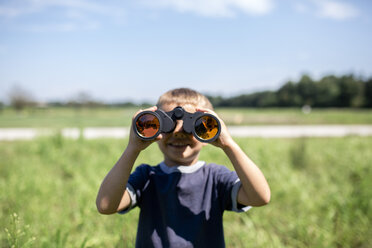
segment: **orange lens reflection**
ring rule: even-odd
[[[207,140],[211,139],[217,135],[219,128],[218,123],[216,119],[210,116],[205,115],[205,116],[200,117],[195,123],[195,132],[199,138],[206,140]]]
[[[138,132],[142,137],[149,138],[153,137],[158,131],[160,127],[159,119],[154,115],[153,114],[145,113],[138,118],[136,122],[136,128]]]

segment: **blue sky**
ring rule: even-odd
[[[0,0],[0,101],[7,101],[10,92],[16,86],[25,89],[36,99],[42,101],[58,100],[62,101],[72,99],[80,92],[84,92],[99,100],[106,101],[142,101],[155,102],[158,96],[169,89],[177,87],[190,87],[205,93],[228,96],[268,89],[275,90],[288,80],[297,80],[304,72],[316,79],[328,74],[341,75],[351,73],[364,77],[372,77],[372,1],[366,0],[204,0],[109,0],[105,1],[85,0]]]

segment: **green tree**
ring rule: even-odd
[[[258,93],[257,96],[256,106],[259,107],[270,107],[277,106],[278,104],[277,100],[277,96],[275,92],[271,91],[265,91]]]
[[[293,82],[290,81],[285,84],[277,91],[276,95],[278,105],[283,107],[296,106],[300,106],[301,104],[301,98],[298,93],[296,84]]]
[[[18,111],[20,111],[27,107],[30,107],[35,106],[35,101],[31,93],[27,90],[18,85],[16,85],[12,87],[12,88],[9,95],[10,101],[11,106],[17,110]]]
[[[316,87],[314,81],[306,74],[302,76],[298,84],[297,85],[297,90],[298,94],[301,98],[301,101],[302,105],[308,105],[312,106],[314,104],[314,100],[316,96]]]
[[[338,84],[338,78],[332,75],[331,75],[323,77],[319,82],[316,82],[316,93],[314,102],[314,106],[317,107],[330,107],[337,106],[337,102],[340,94],[340,88]]]
[[[359,80],[355,79],[353,75],[348,75],[346,76],[342,76],[339,80],[340,92],[338,102],[338,106],[343,107],[359,107],[363,106],[364,102],[364,87],[363,83]]]
[[[365,82],[364,89],[364,96],[365,102],[364,106],[368,107],[372,107],[372,78],[371,78]]]
[[[228,98],[208,96],[214,106],[225,107],[271,107],[275,106],[284,107],[300,107],[304,105],[309,105],[315,107],[372,107],[372,78],[366,81],[356,78],[352,75],[347,75],[339,77],[332,75],[325,76],[318,81],[314,81],[305,73],[298,82],[288,81],[276,91],[264,91],[248,94],[244,94]]]

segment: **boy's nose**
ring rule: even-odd
[[[175,136],[176,137],[180,137],[187,134],[184,132],[183,125],[183,120],[178,120],[177,119],[175,128],[173,132],[173,133]]]

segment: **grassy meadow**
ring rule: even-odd
[[[251,158],[258,164],[268,179],[272,192],[271,204],[241,214],[226,212],[224,218],[227,247],[297,247],[371,247],[372,241],[372,151],[372,137],[349,137],[341,138],[269,139],[236,139]],[[76,140],[66,139],[59,135],[28,141],[0,142],[0,247],[134,247],[138,214],[138,208],[126,215],[118,215],[104,216],[97,213],[95,206],[95,198],[102,179],[118,158],[126,145],[127,140],[109,139],[86,140],[82,138]],[[224,154],[216,148],[209,145],[202,150],[201,159],[231,166]],[[140,155],[139,161],[152,164],[159,162],[162,157],[154,143]]]
[[[10,108],[6,108],[0,111],[0,128],[18,127],[49,128],[78,127],[98,127],[102,126],[109,127],[114,127],[129,126],[133,115],[139,108],[64,108],[59,108],[33,109],[27,109],[17,112]],[[287,124],[294,125],[333,124],[372,124],[372,109],[314,109],[308,114],[304,114],[300,108],[277,109],[269,108],[263,108],[259,109],[253,108],[218,108],[215,112],[224,120],[227,125],[276,125]]]
[[[352,136],[343,138],[263,139],[240,138],[236,140],[260,167],[268,179],[272,192],[271,204],[241,214],[226,212],[224,218],[227,247],[363,247],[372,247],[372,168],[372,137],[359,137]],[[125,148],[127,140],[113,139],[86,140],[82,137],[76,140],[64,138],[60,133],[52,136],[41,137],[31,141],[0,141],[0,247],[134,247],[137,226],[138,208],[126,215],[103,216],[97,213],[95,199],[100,183]],[[26,109],[20,112],[5,108],[0,111],[0,128],[19,127],[49,128],[80,127],[128,127],[137,108],[114,108],[76,109],[64,108]],[[215,109],[221,118],[229,125],[276,125],[348,124],[372,124],[372,110],[328,109],[313,109],[310,114],[305,114],[299,109]],[[211,146],[205,146],[200,159],[226,165],[232,170],[231,164],[221,151]],[[141,162],[155,164],[163,159],[155,143],[141,154],[136,165]]]

